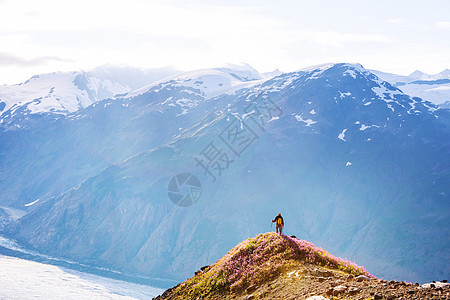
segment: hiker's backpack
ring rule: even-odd
[[[277,225],[282,225],[282,218],[278,218],[277,221]]]

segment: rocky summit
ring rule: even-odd
[[[416,283],[393,281],[388,281],[374,277],[363,267],[344,259],[339,258],[305,240],[300,240],[293,236],[280,235],[273,233],[265,233],[244,241],[232,249],[213,265],[202,267],[200,271],[195,272],[195,276],[155,297],[154,300],[171,299],[307,299],[311,300],[328,299],[448,299],[450,288],[446,280],[422,285]]]

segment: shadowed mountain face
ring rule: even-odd
[[[420,282],[449,276],[449,233],[450,113],[418,98],[411,98],[358,65],[338,64],[322,66],[262,80],[253,70],[216,69],[190,73],[161,82],[113,100],[106,100],[55,121],[44,119],[31,129],[0,132],[1,158],[1,204],[18,208],[39,198],[37,203],[26,207],[29,213],[7,226],[7,233],[27,245],[45,253],[135,273],[182,280],[199,267],[213,263],[241,240],[270,229],[270,222],[277,212],[282,212],[286,224],[285,231],[365,266],[374,276]],[[201,193],[195,184],[180,186],[179,194],[192,196],[194,204],[188,207],[175,206],[169,198],[168,186],[174,176],[182,173],[194,174],[201,184]]]

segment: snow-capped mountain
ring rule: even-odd
[[[53,118],[68,114],[89,106],[98,101],[108,98],[112,98],[118,94],[123,94],[149,83],[177,73],[177,69],[165,68],[149,70],[141,70],[136,68],[126,67],[105,66],[97,68],[89,72],[80,71],[72,72],[59,72],[37,75],[22,83],[14,85],[6,85],[0,86],[0,123],[6,124],[10,126],[20,126],[29,120],[44,115],[49,115]]]
[[[242,88],[253,85],[259,82],[262,78],[258,71],[247,64],[241,66],[237,65],[231,65],[221,68],[198,70],[182,74],[161,80],[152,84],[131,92],[122,97],[135,97],[153,91],[157,92],[161,89],[167,86],[174,89],[183,88],[181,92],[191,94],[199,97],[203,99],[208,99],[225,93],[229,93]]]
[[[400,85],[409,83],[420,80],[423,81],[431,81],[445,79],[450,79],[450,69],[446,69],[439,73],[430,75],[417,70],[413,72],[408,76],[389,73],[384,72],[375,70],[371,70],[369,71],[375,74],[382,79],[395,84],[400,84]]]
[[[387,81],[399,88],[405,93],[412,96],[421,98],[443,107],[445,107],[444,103],[450,100],[450,70],[446,69],[440,73],[432,75],[427,74],[417,70],[408,76],[404,76],[372,70],[370,71],[372,72],[382,79]]]
[[[154,275],[181,280],[190,276],[192,271],[217,260],[239,241],[270,229],[270,220],[280,211],[285,216],[286,234],[294,234],[366,266],[374,275],[413,281],[423,281],[448,276],[449,250],[448,234],[449,194],[448,175],[450,151],[450,112],[422,99],[410,96],[357,64],[328,64],[264,79],[252,70],[235,70],[231,67],[197,71],[171,77],[113,99],[107,99],[58,119],[27,130],[5,131],[0,133],[0,155],[5,158],[0,165],[0,205],[25,210],[26,214],[6,227],[6,232],[23,244],[49,254],[138,274]],[[174,206],[168,196],[169,182],[175,175],[188,172],[195,175],[201,183],[201,198],[191,207]]]
[[[129,91],[129,88],[118,83],[112,83],[110,80],[102,81],[96,78],[90,78],[86,72],[76,72],[62,73],[62,72],[39,75],[34,76],[23,83],[11,86],[0,86],[0,98],[3,104],[2,116],[9,113],[12,117],[18,109],[24,109],[30,114],[53,112],[59,114],[67,114],[88,106],[96,102],[105,98]]]

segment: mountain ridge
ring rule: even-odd
[[[135,97],[158,85],[177,82],[182,86],[188,87],[187,91],[210,98],[261,83],[271,78],[286,74],[278,71],[261,74],[248,64],[238,65],[229,64],[222,67],[184,72],[169,68],[162,68],[143,71],[135,68],[131,68],[111,66],[98,67],[90,71],[58,72],[36,75],[23,83],[10,86],[0,86],[0,126],[11,128],[30,125],[38,118],[58,118],[108,98],[113,99],[127,97]],[[449,100],[450,80],[446,70],[436,75],[418,76],[403,76],[371,70],[380,78],[389,82],[393,85],[402,88],[407,94],[428,100],[445,108],[445,101]],[[337,64],[329,63],[296,70],[296,72],[306,72],[317,69],[326,69]],[[361,64],[347,64],[361,70]],[[208,78],[204,85],[202,78]],[[187,84],[190,79],[192,83]]]

